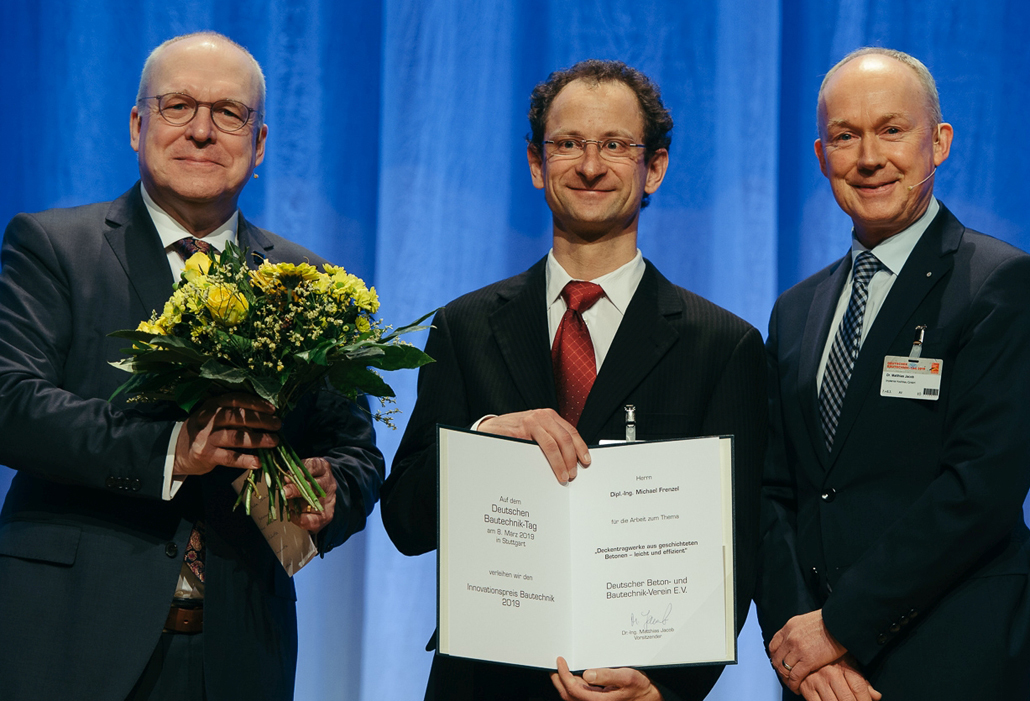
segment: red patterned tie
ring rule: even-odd
[[[552,360],[558,398],[559,414],[571,424],[577,424],[596,375],[596,364],[594,352],[588,329],[581,314],[591,308],[605,293],[598,284],[581,281],[570,281],[563,289],[561,295],[567,306],[556,334],[552,348]]]
[[[215,249],[212,245],[205,241],[192,237],[185,237],[171,244],[172,248],[177,251],[184,261],[188,260],[192,255],[198,252],[202,252],[210,257]]]
[[[191,532],[184,558],[185,563],[201,583],[205,583],[205,554],[204,535],[205,525],[203,520],[197,520]],[[175,241],[171,246],[185,261],[198,252],[202,252],[210,256],[215,249],[212,245],[200,239],[189,237]]]

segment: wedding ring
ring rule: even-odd
[[[781,661],[782,666],[790,673],[792,671],[793,667],[792,665],[787,664],[785,658]]]

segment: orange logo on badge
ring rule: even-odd
[[[931,374],[939,374],[940,370],[940,363],[936,362],[932,364],[930,370]]]

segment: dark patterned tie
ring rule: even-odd
[[[863,321],[868,295],[868,284],[876,272],[883,266],[871,251],[863,251],[856,258],[853,274],[852,291],[846,311],[835,336],[825,369],[819,396],[821,425],[827,450],[831,450],[845,395],[855,361],[859,354]]]
[[[185,563],[202,584],[205,582],[205,548],[204,544],[205,528],[205,524],[203,520],[197,520],[191,532],[187,546],[184,559]]]
[[[605,293],[598,284],[581,281],[570,281],[563,289],[561,295],[567,306],[557,331],[552,348],[552,358],[560,415],[573,425],[577,424],[596,375],[596,364],[594,352],[588,329],[581,314],[592,307]]]
[[[184,558],[185,563],[201,583],[205,583],[205,553],[204,536],[205,524],[203,520],[197,520],[191,532]],[[202,252],[210,257],[215,249],[212,245],[200,239],[189,237],[175,241],[171,246],[185,261],[198,252]]]
[[[186,237],[174,242],[171,246],[181,256],[184,261],[188,260],[191,256],[198,252],[202,252],[210,257],[215,250],[213,246],[207,242],[193,237]]]

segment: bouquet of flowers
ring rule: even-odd
[[[188,413],[201,400],[226,391],[247,390],[270,402],[283,418],[305,393],[329,385],[353,400],[362,393],[385,399],[395,395],[377,371],[419,367],[432,360],[418,348],[397,339],[402,334],[427,328],[418,325],[429,316],[389,333],[374,316],[380,306],[375,290],[342,268],[325,264],[322,271],[307,263],[262,263],[255,271],[247,268],[245,253],[231,243],[212,258],[200,252],[190,257],[164,308],[133,330],[116,331],[110,335],[132,341],[132,347],[124,351],[130,356],[112,364],[134,374],[111,397],[127,392],[134,400],[172,401]],[[294,514],[283,490],[287,481],[293,481],[310,507],[321,511],[320,499],[325,493],[281,435],[276,448],[258,450],[262,468],[251,472],[235,505],[244,504],[248,515],[258,480],[264,481],[270,498],[269,519],[287,520]],[[392,426],[388,413],[377,413],[374,417]]]

